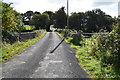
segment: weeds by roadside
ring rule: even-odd
[[[90,78],[108,78],[106,79],[110,78],[108,79],[113,78],[120,78],[119,71],[119,69],[113,67],[117,66],[117,68],[119,64],[117,63],[118,62],[120,61],[118,59],[116,63],[115,61],[114,63],[114,59],[115,60],[118,58],[113,58],[115,57],[110,55],[113,55],[107,52],[110,52],[112,49],[111,50],[107,49],[111,47],[107,47],[107,43],[104,42],[109,41],[110,43],[109,37],[111,36],[107,35],[106,36],[106,38],[104,38],[105,36],[100,36],[102,37],[98,36],[97,38],[93,38],[97,36],[96,35],[92,35],[94,36],[90,38],[82,38],[82,40],[78,42],[82,45],[81,46],[75,45],[71,42],[72,38],[68,36],[65,40],[69,45],[70,43],[70,47],[75,49],[76,51],[76,57],[78,58],[79,62],[79,63],[85,71],[89,74]],[[109,44],[108,46],[111,46],[109,45],[113,46],[118,43],[110,42],[114,45]],[[63,36],[63,34],[59,33],[57,34],[60,35],[62,38]],[[101,47],[97,45],[101,44],[103,46],[101,46],[103,49],[99,48]],[[104,40],[106,41],[100,41],[100,39]],[[114,41],[114,38],[111,39]],[[106,50],[105,49],[104,47],[106,47]],[[116,39],[115,42],[117,39],[116,37]],[[97,41],[99,40],[100,42]],[[101,33],[100,35],[102,35]],[[111,35],[113,35],[112,33]],[[113,37],[115,37],[114,35]],[[106,51],[102,51],[104,50]],[[118,47],[119,49],[119,46]]]

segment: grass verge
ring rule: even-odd
[[[86,39],[84,37],[82,41],[79,42],[83,45],[79,46],[77,46],[72,43],[71,44],[71,39],[73,38],[69,37],[68,37],[65,39],[66,43],[70,44],[70,47],[76,50],[76,54],[75,55],[76,57],[79,61],[79,63],[84,70],[88,73],[90,78],[96,78],[94,79],[98,78],[96,79],[101,78],[108,78],[106,79],[110,78],[108,79],[112,78],[116,78],[120,76],[117,76],[115,72],[113,70],[111,65],[108,65],[102,66],[103,64],[104,63],[100,60],[102,56],[101,57],[102,53],[97,56],[91,53],[90,55],[91,50],[92,46],[93,48],[94,46],[95,39],[94,38],[90,38]],[[62,36],[64,35],[57,32],[57,34],[63,38],[65,38]]]
[[[96,60],[95,57],[94,57],[89,54],[88,55],[89,47],[85,46],[78,46],[71,44],[71,48],[74,48],[76,51],[76,56],[75,54],[76,57],[79,61],[79,63],[84,70],[88,73],[90,78],[100,78],[100,76],[101,72],[100,74],[101,70],[100,61]]]
[[[28,25],[24,25],[25,30],[32,30],[36,28],[33,26]]]
[[[45,35],[46,31],[42,31],[40,35],[39,33],[39,36],[33,39],[31,39],[21,42],[16,42],[13,44],[12,45],[4,42],[2,44],[2,55],[0,59],[0,63],[4,62],[8,60],[14,56],[15,55],[20,53],[30,46],[36,42]]]

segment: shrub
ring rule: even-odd
[[[119,61],[120,55],[120,44],[119,46],[120,42],[120,27],[119,25],[115,27],[114,30],[107,34],[102,34],[102,33],[98,35],[98,38],[97,38],[94,46],[90,46],[92,47],[91,52],[91,53],[94,52],[93,54],[95,54],[100,61],[101,59],[101,67],[104,68],[102,67],[107,67],[112,66],[112,71],[117,75],[115,76],[120,77],[120,66],[119,68],[120,64],[120,59]],[[113,75],[115,74],[111,73],[109,74]]]

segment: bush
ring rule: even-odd
[[[12,44],[13,43],[16,41],[17,41],[17,36],[16,36],[12,33],[8,31],[4,31],[6,30],[2,31],[2,40],[7,42],[8,43]]]
[[[99,60],[101,60],[101,65],[102,69],[103,67],[107,67],[112,66],[112,68],[111,73],[112,71],[114,72],[109,74],[112,76],[114,75],[114,77],[120,77],[120,59],[119,61],[120,55],[120,44],[119,46],[120,42],[120,27],[119,25],[115,27],[114,30],[107,34],[102,34],[102,33],[98,35],[98,38],[97,38],[94,46],[91,46],[92,48],[90,53],[96,55]]]

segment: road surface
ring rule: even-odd
[[[45,36],[37,42],[30,47],[28,48],[23,52],[22,53],[15,56],[11,59],[5,63],[2,64],[2,77],[5,78],[87,78],[88,76],[88,74],[78,65],[78,61],[75,56],[74,51],[75,50],[70,49],[68,43],[67,45],[64,41],[55,51],[56,52],[50,53],[50,51],[54,49],[57,44],[62,40],[55,32],[47,32]]]

